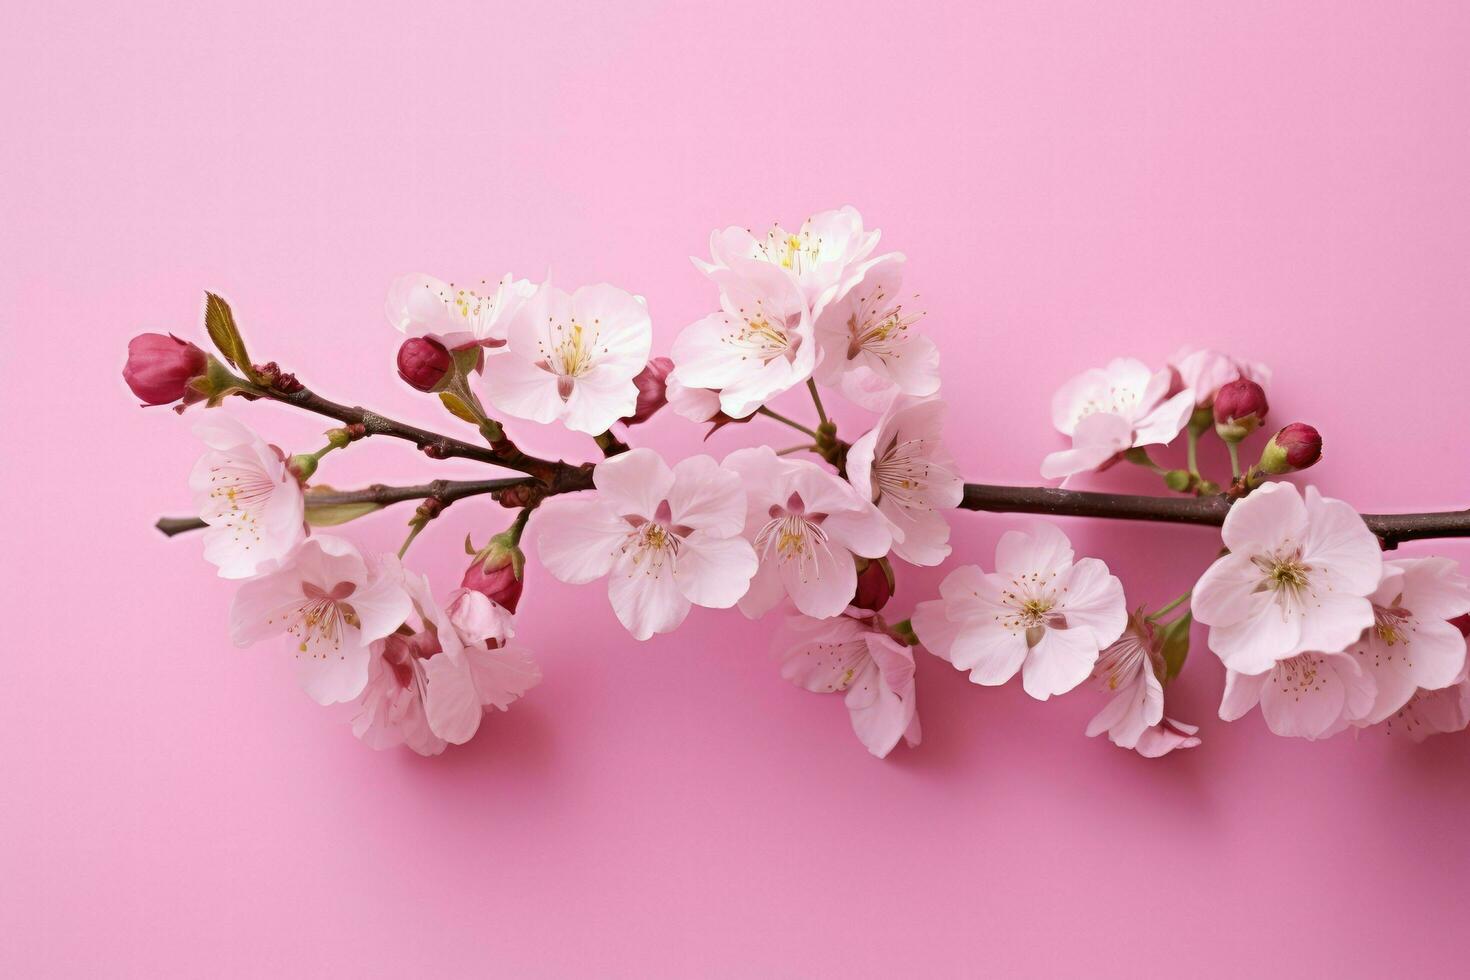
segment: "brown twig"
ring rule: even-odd
[[[1019,487],[966,483],[960,507],[968,510],[1132,520],[1217,526],[1222,525],[1231,503],[1222,495],[1203,497],[1163,497],[1106,493],[1037,487]],[[1431,538],[1470,537],[1470,511],[1399,514],[1363,514],[1364,520],[1388,551],[1405,541]]]

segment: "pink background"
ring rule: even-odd
[[[1376,734],[1313,744],[1270,737],[1257,714],[1228,727],[1215,719],[1223,672],[1198,639],[1171,710],[1203,726],[1204,747],[1152,763],[1081,734],[1101,698],[1089,689],[1042,705],[1013,688],[982,689],[927,655],[918,664],[924,746],[874,761],[852,737],[842,705],[784,684],[765,650],[773,624],[697,609],[683,631],[640,646],[617,627],[601,587],[564,588],[533,567],[521,621],[547,672],[544,685],[467,747],[434,759],[370,751],[296,689],[279,649],[233,650],[224,633],[230,590],[200,559],[197,539],[163,540],[149,526],[160,513],[184,513],[195,441],[173,413],[134,408],[118,377],[127,337],[145,328],[198,337],[202,289],[230,297],[258,359],[276,358],[323,392],[429,424],[456,425],[392,377],[394,338],[380,311],[387,282],[411,269],[467,280],[505,272],[617,283],[648,296],[660,351],[715,298],[688,262],[718,224],[763,225],[850,201],[908,257],[958,418],[952,444],[970,479],[1030,484],[1058,439],[1048,426],[1049,395],[1064,378],[1123,352],[1158,362],[1183,344],[1212,344],[1274,364],[1273,419],[1316,423],[1330,446],[1313,479],[1366,511],[1465,506],[1470,475],[1461,405],[1470,293],[1470,18],[1458,4],[959,4],[532,4],[200,10],[197,4],[10,10],[0,44],[0,320],[4,325],[5,672],[0,688],[0,974],[23,975],[975,975],[1450,975],[1462,969],[1470,741],[1454,735],[1418,747]],[[1219,546],[1208,530],[1068,522],[1080,551],[1106,558],[1136,603],[1158,604],[1186,588]],[[461,538],[497,531],[508,515],[480,501],[458,505],[416,544],[411,558],[447,589],[462,566]],[[320,477],[340,486],[477,470],[436,465],[393,443],[331,458]],[[324,424],[264,405],[237,409],[290,449],[314,449]],[[1010,517],[958,515],[957,559],[985,562]],[[699,445],[693,428],[663,416],[634,439],[675,454]],[[408,512],[389,512],[352,529],[366,545],[395,547]],[[932,595],[942,573],[905,571],[895,610]],[[531,447],[582,456],[590,442],[516,426]],[[1089,486],[1154,491],[1142,474],[1112,472]],[[765,432],[754,426],[709,441],[719,455]],[[1405,548],[1470,558],[1464,544]],[[842,410],[843,432],[858,435],[863,414]]]

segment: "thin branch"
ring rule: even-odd
[[[368,435],[383,435],[408,441],[435,458],[467,458],[527,473],[551,487],[581,471],[581,468],[528,455],[522,452],[508,438],[487,447],[476,445],[392,419],[361,407],[343,405],[329,400],[304,387],[288,392],[272,387],[261,387],[255,390],[264,397],[353,425],[362,425]]]
[[[969,510],[1131,520],[1220,526],[1229,510],[1230,502],[1222,495],[1193,498],[1116,494],[1037,487],[1017,487],[966,483],[960,507]],[[1470,511],[1398,514],[1363,514],[1364,520],[1389,551],[1404,541],[1433,538],[1470,537]]]
[[[437,480],[425,484],[406,486],[373,485],[362,489],[349,491],[317,491],[309,493],[306,499],[309,507],[322,507],[369,503],[385,506],[406,501],[436,498],[445,506],[465,497],[495,493],[518,488],[534,488],[535,482],[523,477],[472,481]],[[207,525],[201,519],[192,517],[166,517],[160,519],[155,525],[160,532],[169,537],[189,531],[202,529]]]

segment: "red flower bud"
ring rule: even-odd
[[[1268,412],[1268,403],[1264,389],[1257,383],[1241,377],[1222,386],[1216,396],[1213,410],[1217,433],[1228,442],[1239,442],[1257,428]]]
[[[664,357],[650,359],[645,367],[634,379],[638,392],[636,407],[633,414],[622,419],[625,424],[634,425],[645,422],[667,403],[666,388],[666,380],[674,365],[671,359]]]
[[[502,552],[472,561],[465,573],[461,583],[462,587],[479,592],[511,612],[515,611],[523,590],[523,581],[516,576],[510,552]]]
[[[199,347],[170,335],[146,333],[133,337],[128,346],[128,358],[123,370],[123,378],[135,395],[146,405],[163,405],[182,400],[188,395],[187,382],[207,372],[208,357]]]
[[[1470,614],[1465,614],[1449,620],[1449,623],[1457,627],[1463,635],[1470,639]]]
[[[892,596],[895,584],[892,568],[886,558],[867,560],[866,566],[860,569],[857,576],[857,589],[851,605],[876,612],[880,611]]]
[[[1262,454],[1259,465],[1266,473],[1281,474],[1310,467],[1320,459],[1323,441],[1315,428],[1304,423],[1292,423],[1281,429],[1271,438]]]
[[[429,392],[437,389],[452,367],[452,358],[446,348],[438,341],[425,337],[414,337],[403,341],[397,356],[397,366],[400,377],[411,386],[420,391]]]

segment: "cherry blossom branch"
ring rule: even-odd
[[[437,480],[418,485],[398,486],[375,484],[362,489],[349,491],[312,491],[307,496],[308,509],[349,506],[355,504],[373,504],[385,506],[404,501],[434,499],[443,507],[465,497],[488,494],[499,494],[508,490],[535,489],[535,481],[521,477],[486,480]],[[207,525],[200,518],[182,517],[166,517],[160,519],[155,525],[160,532],[169,537],[189,531],[202,529]]]
[[[1040,487],[1020,487],[966,483],[960,507],[968,510],[1130,520],[1220,526],[1230,508],[1230,501],[1223,495],[1200,497],[1164,497],[1079,491]],[[1470,510],[1459,511],[1395,514],[1363,514],[1363,519],[1388,551],[1405,541],[1433,538],[1470,537]]]

